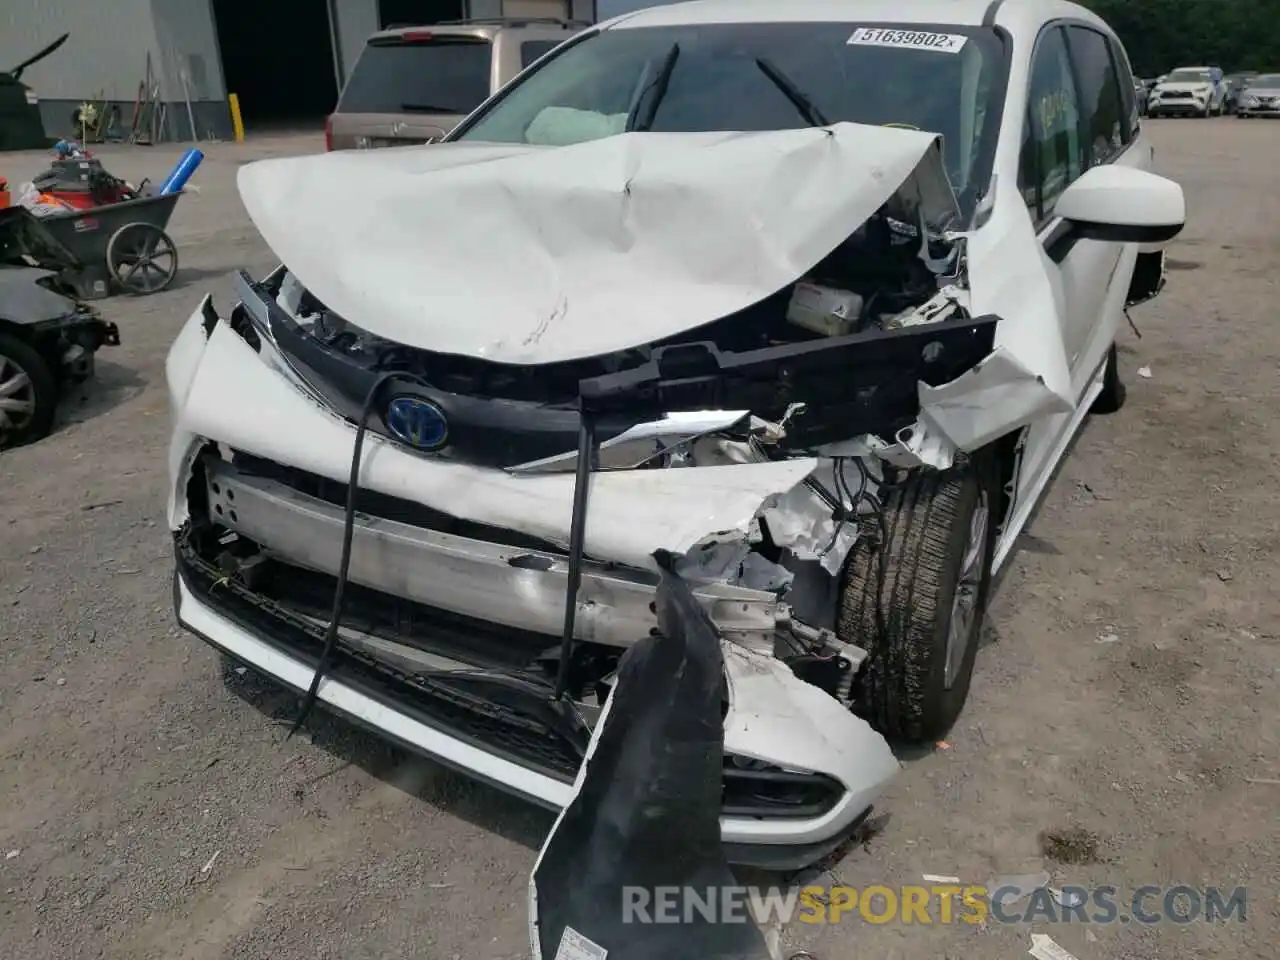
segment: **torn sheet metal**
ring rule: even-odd
[[[658,890],[724,891],[736,883],[722,847],[719,820],[725,750],[721,711],[724,689],[722,651],[714,628],[682,579],[665,571],[656,594],[661,635],[646,638],[626,652],[574,785],[573,794],[548,835],[529,879],[530,940],[536,960],[654,960],[766,960],[768,953],[762,933],[754,923],[724,918],[714,903],[710,916],[678,907],[679,923],[652,922]]]
[[[931,223],[947,223],[955,214],[955,198],[946,185],[938,136],[917,131],[842,123],[823,128],[744,133],[630,133],[557,148],[445,143],[419,149],[352,151],[260,161],[240,168],[238,183],[246,208],[269,246],[328,308],[379,336],[422,349],[531,365],[587,357],[640,346],[721,319],[783,289],[824,258],[920,171],[910,192]]]
[[[349,473],[354,429],[268,365],[226,324],[218,321],[200,351],[202,314],[198,310],[179,337],[168,367],[177,438],[200,436],[344,483]],[[724,540],[748,537],[758,511],[801,482],[818,464],[807,459],[694,469],[644,470],[599,473],[592,477],[592,500],[586,533],[586,555],[639,567],[652,567],[651,553],[662,548],[681,555],[713,534]],[[457,517],[523,533],[562,546],[569,540],[573,474],[522,476],[414,455],[370,433],[364,446],[361,485],[377,492],[418,502]],[[178,497],[170,518],[176,529],[185,509]],[[170,468],[181,471],[185,452],[172,450]],[[175,488],[185,480],[175,471]]]
[[[1069,366],[1060,318],[1063,314],[1062,293],[1054,289],[1049,278],[1055,274],[1026,214],[1017,204],[998,208],[988,223],[966,236],[971,311],[976,315],[991,314],[1003,318],[997,328],[993,352],[981,364],[951,382],[938,387],[918,386],[924,425],[941,431],[951,446],[969,452],[1042,417],[1075,410]],[[920,462],[930,463],[930,450],[925,449]],[[1028,259],[1045,260],[1045,265],[1026,263]]]

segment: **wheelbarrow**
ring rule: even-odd
[[[38,221],[59,245],[71,254],[79,266],[64,271],[63,280],[71,285],[81,299],[101,299],[118,290],[140,295],[154,294],[170,286],[178,271],[178,255],[175,245],[165,230],[181,191],[170,194],[146,196],[100,206],[39,217]]]

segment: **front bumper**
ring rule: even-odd
[[[393,591],[397,596],[459,615],[556,637],[562,628],[568,573],[567,558],[554,552],[491,542],[362,513],[355,519],[349,574],[351,582]],[[301,566],[335,576],[339,568],[344,520],[336,489],[330,500],[308,495],[281,481],[241,473],[217,457],[206,457],[202,465],[210,507],[222,526],[246,536]],[[625,647],[645,636],[657,624],[651,608],[658,578],[644,571],[589,561],[584,564],[576,618],[576,639]],[[774,594],[715,582],[694,590],[725,638],[770,646],[783,612]],[[385,513],[407,512],[412,506],[402,501],[389,505]],[[311,475],[303,481],[319,487],[337,487]]]
[[[328,709],[414,752],[544,807],[557,811],[571,800],[575,772],[550,745],[510,737],[511,730],[482,739],[485,730],[463,730],[457,711],[422,708],[361,664],[341,656],[319,686],[318,699]],[[820,859],[841,844],[869,814],[873,802],[898,765],[880,738],[869,732],[858,763],[846,768],[846,776],[857,781],[856,789],[841,783],[838,798],[815,815],[779,817],[721,815],[721,835],[731,862],[778,870],[799,869]],[[266,630],[244,607],[209,603],[207,588],[180,559],[173,589],[178,623],[230,658],[300,693],[308,688],[317,663],[316,653],[288,643],[279,632]],[[726,720],[726,755],[750,756],[771,745],[784,756],[787,737],[822,738],[829,731],[817,728],[820,718],[761,717],[771,728],[747,730],[742,711],[732,708]],[[728,656],[725,663],[731,684],[759,685],[759,678],[745,675],[747,670],[760,668]],[[846,727],[852,718],[827,697]],[[727,764],[726,775],[759,776],[758,771],[734,771]],[[794,775],[795,771],[778,768],[769,775]],[[745,754],[734,754],[733,746],[744,741]],[[542,752],[542,764],[530,759]]]
[[[335,666],[319,687],[319,702],[406,747],[554,810],[568,801],[581,757],[537,715],[527,691],[514,700],[392,663],[368,652],[381,624],[400,643],[419,643],[429,653],[528,678],[528,652],[557,645],[564,592],[563,557],[553,546],[565,525],[568,488],[559,476],[518,478],[425,459],[369,437],[360,491],[438,513],[445,501],[472,512],[441,526],[368,510],[359,519],[351,569],[353,604],[361,603],[363,639],[343,635]],[[325,591],[337,564],[338,527],[332,498],[276,481],[230,472],[223,457],[207,454],[213,444],[340,486],[348,471],[355,429],[314,401],[264,345],[256,352],[204,302],[180,334],[166,363],[172,415],[170,524],[177,544],[176,610],[180,624],[236,660],[296,691],[309,686],[324,633],[313,606],[220,575],[214,548],[200,555],[187,547],[191,526],[211,518],[280,556],[299,590]],[[723,646],[728,693],[724,723],[726,766],[721,835],[735,862],[778,868],[798,867],[818,859],[849,836],[899,767],[883,738],[828,694],[796,677],[784,663],[727,639]],[[646,557],[657,546],[745,525],[764,498],[799,483],[813,466],[790,461],[757,473],[752,467],[600,474],[592,498],[602,506],[588,526],[588,551],[597,556]],[[583,593],[580,638],[619,646],[649,631],[654,580],[625,560],[588,566]],[[771,595],[720,585],[698,591],[727,638],[773,629],[778,613]],[[822,800],[772,812],[754,801],[769,791],[741,785],[755,778],[824,789]],[[498,526],[512,536],[540,538],[548,550],[476,532]]]
[[[1192,115],[1199,116],[1204,114],[1208,108],[1207,104],[1191,99],[1176,99],[1155,102],[1148,105],[1148,115],[1154,117],[1165,115]]]

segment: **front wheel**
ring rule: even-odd
[[[847,560],[838,623],[839,637],[867,649],[869,656],[855,681],[854,710],[887,736],[914,742],[936,741],[954,724],[966,702],[990,588],[997,503],[994,463],[983,456],[943,472],[923,472],[888,490],[883,503],[883,524],[867,523]]]
[[[28,343],[11,335],[0,333],[0,449],[36,441],[49,433],[55,416],[57,397],[57,382],[50,366],[37,350]]]

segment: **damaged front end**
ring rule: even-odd
[[[854,678],[867,654],[857,637],[839,636],[836,614],[846,559],[859,537],[875,536],[880,491],[909,470],[947,468],[961,449],[933,426],[920,396],[952,385],[996,354],[997,317],[971,315],[962,236],[940,223],[924,166],[838,244],[780,289],[724,316],[620,350],[535,363],[429,349],[372,331],[368,319],[338,312],[283,266],[261,282],[238,277],[239,303],[224,321],[207,298],[174,345],[167,365],[175,420],[171,517],[178,559],[177,600],[181,622],[229,654],[302,691],[313,680],[328,633],[337,643],[316,692],[326,704],[467,772],[551,806],[563,806],[624,651],[656,629],[657,554],[667,553],[722,637],[726,678],[721,834],[738,861],[780,866],[810,862],[853,830],[897,766],[883,738],[851,712]],[[353,439],[368,428],[356,491],[349,499]],[[341,581],[347,593],[333,634],[333,593]]]

